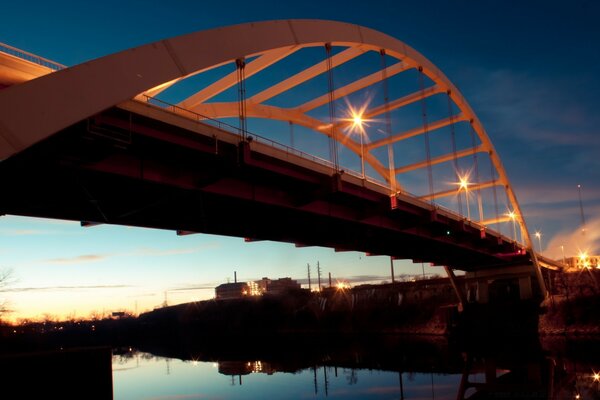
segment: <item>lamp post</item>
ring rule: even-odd
[[[361,167],[361,171],[362,179],[365,179],[365,175],[364,152],[364,137],[365,131],[363,125],[365,121],[362,117],[362,111],[355,111],[354,109],[350,108],[352,126],[351,127],[351,131],[357,131],[360,137],[360,151]]]
[[[542,253],[542,249],[541,236],[542,236],[540,231],[536,231],[535,234],[536,238],[537,237],[539,245],[539,251],[541,255]]]
[[[516,236],[516,213],[515,215],[514,211],[510,211],[508,214],[513,223],[513,239],[515,242],[517,241]]]
[[[464,188],[465,193],[467,212],[467,218],[470,222],[470,213],[469,200],[468,187],[469,183],[466,177],[462,177],[460,178],[459,187],[459,191]]]

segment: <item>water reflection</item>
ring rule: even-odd
[[[142,347],[140,351],[127,350],[113,357],[114,399],[292,399],[306,398],[383,399],[574,399],[599,399],[600,375],[594,381],[594,371],[600,370],[597,360],[598,348],[596,342],[548,342],[543,347],[538,343],[496,343],[492,345],[458,346],[438,340],[409,340],[402,338],[370,338],[367,342],[343,341],[343,346],[318,342],[309,347],[295,345],[293,341],[268,346],[222,346],[205,343],[190,350],[180,346]]]

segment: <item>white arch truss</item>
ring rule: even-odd
[[[440,70],[421,54],[401,41],[385,34],[365,27],[340,22],[317,20],[278,20],[237,25],[192,33],[137,47],[64,69],[0,91],[0,159],[5,159],[77,122],[128,100],[155,96],[180,80],[241,59],[250,60],[245,67],[246,79],[304,48],[331,45],[345,48],[329,58],[330,67],[339,66],[368,52],[382,53],[398,61],[388,66],[325,94],[321,94],[293,108],[284,108],[266,104],[268,100],[328,71],[327,59],[319,62],[249,97],[246,102],[248,116],[293,122],[329,136],[345,127],[343,123],[336,123],[332,131],[330,124],[307,115],[311,110],[375,84],[387,78],[416,68],[433,82],[432,86],[390,101],[385,105],[366,110],[364,116],[370,118],[409,105],[440,93],[446,93],[459,110],[457,114],[447,118],[429,122],[427,126],[400,132],[364,145],[345,135],[334,135],[349,149],[359,156],[389,182],[396,180],[394,175],[478,153],[487,153],[495,170],[495,180],[478,184],[478,189],[498,185],[505,189],[513,218],[518,222],[527,247],[532,250],[532,241],[517,200],[499,156],[479,119],[460,92]],[[468,121],[480,141],[472,148],[436,157],[428,161],[390,169],[379,161],[371,152],[378,148],[435,130],[460,121]],[[210,118],[238,117],[238,104],[233,102],[207,102],[238,83],[234,71],[183,100],[177,105]],[[452,190],[423,196],[424,200],[451,195]],[[498,218],[487,223],[500,222],[506,218]]]

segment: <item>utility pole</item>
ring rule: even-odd
[[[585,219],[584,215],[582,199],[581,190],[581,185],[579,184],[577,185],[578,189],[578,193],[580,209],[581,220],[582,224],[581,229],[582,234],[585,234]]]
[[[394,257],[390,256],[390,260],[391,276],[392,283],[395,283],[394,266],[393,262],[393,258]]]
[[[332,287],[332,283],[331,272],[328,273],[329,279],[329,287]]]
[[[318,287],[319,293],[321,290],[321,271],[319,261],[317,263],[318,281]]]
[[[307,263],[308,280],[308,288],[310,292],[311,290],[311,273],[310,264]]]

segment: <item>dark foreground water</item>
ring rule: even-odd
[[[336,340],[332,338],[315,342],[314,347],[306,343],[299,344],[293,339],[256,345],[252,342],[212,345],[206,342],[190,351],[189,345],[150,346],[140,350],[127,348],[112,351],[113,395],[116,400],[143,399],[320,399],[327,398],[352,399],[600,399],[599,376],[593,375],[600,370],[600,342],[591,340],[564,341],[560,340],[505,341],[500,339],[489,342],[449,344],[443,339],[404,338],[385,336],[356,340]]]

